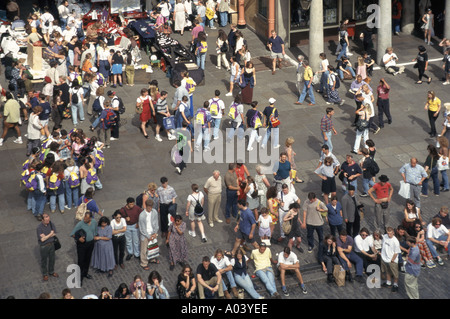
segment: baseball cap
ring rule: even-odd
[[[99,70],[95,67],[91,67],[90,69],[92,72],[96,72]]]
[[[107,94],[109,96],[113,95],[116,93],[113,91],[108,91]]]
[[[268,100],[270,104],[274,104],[276,101],[276,99],[272,98],[271,98]]]

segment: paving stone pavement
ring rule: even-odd
[[[43,291],[49,292],[53,298],[59,298],[71,273],[66,270],[68,266],[76,263],[75,245],[69,234],[73,227],[75,210],[52,214],[51,219],[56,225],[63,248],[57,252],[56,271],[61,277],[43,283],[40,272],[36,230],[38,223],[26,209],[26,191],[19,187],[19,176],[25,157],[24,145],[15,145],[11,131],[0,150],[0,214],[2,221],[0,232],[0,299],[11,295],[25,299],[35,298]],[[160,176],[167,176],[178,195],[177,202],[184,221],[188,222],[183,213],[191,183],[197,183],[201,188],[214,169],[219,169],[224,177],[228,163],[203,164],[190,164],[180,178],[170,163],[170,153],[173,143],[165,140],[161,144],[154,140],[154,126],[149,131],[150,139],[145,139],[139,131],[139,120],[134,111],[135,102],[141,88],[146,87],[149,79],[158,79],[160,89],[168,90],[171,102],[174,90],[163,72],[155,69],[153,73],[140,77],[146,79],[134,86],[114,89],[128,107],[120,131],[120,140],[111,142],[111,149],[105,150],[106,162],[104,172],[100,175],[104,188],[95,193],[95,199],[107,217],[124,205],[127,197],[136,196],[151,182],[159,183]],[[450,101],[449,90],[438,81],[442,74],[439,62],[431,62],[430,72],[435,80],[431,85],[415,85],[415,70],[409,65],[405,74],[394,77],[381,70],[374,72],[372,83],[374,88],[382,76],[391,84],[391,108],[393,122],[376,135],[370,134],[377,147],[376,159],[383,173],[389,177],[395,189],[390,226],[397,226],[401,221],[404,202],[397,194],[401,177],[397,170],[414,155],[421,162],[425,161],[427,144],[435,141],[428,138],[428,122],[426,113],[423,109],[427,90],[433,89],[442,102]],[[289,136],[295,137],[294,148],[300,176],[306,183],[295,185],[296,191],[303,203],[309,190],[320,194],[320,182],[313,172],[316,167],[322,141],[319,128],[321,119],[327,106],[322,98],[316,95],[317,105],[313,107],[293,105],[298,97],[295,82],[295,65],[281,69],[273,76],[269,69],[258,72],[254,96],[262,110],[270,97],[276,98],[281,120],[281,143]],[[298,254],[309,293],[304,296],[295,286],[295,279],[288,276],[288,285],[291,292],[290,298],[320,298],[381,299],[406,298],[403,287],[395,296],[384,289],[371,289],[356,283],[342,287],[328,286],[318,266],[315,252]],[[216,248],[231,249],[234,241],[234,221],[230,224],[217,224],[212,228],[205,224],[208,243],[201,243],[199,237],[193,238],[186,234],[189,251],[188,261],[195,269],[204,255],[212,256]],[[340,93],[347,101],[342,107],[335,106],[334,123],[339,135],[333,137],[334,152],[342,162],[353,144],[355,133],[350,127],[355,109],[353,99],[347,92],[350,84],[347,80],[340,88]],[[206,85],[197,87],[194,97],[196,108],[212,96],[215,89],[221,90],[227,109],[233,99],[224,96],[227,91],[229,74],[214,67],[215,54],[213,49],[217,31],[207,29],[209,50],[205,71]],[[104,285],[113,293],[122,282],[130,284],[135,274],[139,274],[146,280],[149,272],[141,269],[137,260],[133,259],[125,263],[126,268],[116,270],[112,279],[91,270],[94,280],[85,280],[82,288],[71,289],[76,299],[92,293],[97,294]],[[448,260],[445,266],[423,271],[419,280],[422,298],[449,298]],[[160,272],[171,295],[175,296],[175,285],[180,266],[169,272],[166,246],[161,242],[161,263],[149,267]],[[401,60],[410,61],[415,55],[420,39],[404,36],[394,38],[394,43]],[[432,196],[423,199],[423,217],[429,222],[441,205],[448,204],[448,192],[438,197]],[[253,57],[267,57],[269,53],[259,38],[249,30],[243,30]],[[368,209],[361,225],[374,230],[373,204],[365,197],[362,201]],[[292,60],[295,56],[305,48],[294,48],[287,51]],[[273,255],[283,250],[283,245],[275,244],[271,247]],[[441,57],[434,46],[430,51],[430,58]],[[189,36],[173,35],[186,45]],[[250,173],[255,174],[255,163],[248,163]],[[71,130],[71,122],[64,121],[63,128]],[[89,120],[80,125],[88,133]],[[223,196],[221,214],[224,214],[225,196]],[[2,74],[0,82],[4,87],[5,80]],[[227,127],[227,121],[223,121],[222,130]],[[26,126],[22,126],[22,135],[26,133]],[[439,128],[443,120],[442,116],[437,123]],[[255,284],[265,291],[256,279]],[[302,237],[306,242],[306,233]]]

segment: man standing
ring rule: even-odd
[[[160,215],[160,221],[162,236],[164,238],[166,238],[168,230],[169,224],[169,212],[170,214],[169,208],[174,207],[177,196],[176,192],[172,187],[168,185],[168,179],[165,177],[161,177],[160,181],[162,185],[157,189],[157,193],[160,199],[158,212]],[[176,212],[171,212],[173,213],[173,217],[175,217]]]
[[[276,71],[276,67],[278,64],[278,68],[281,69],[281,63],[283,58],[284,60],[285,52],[285,46],[284,42],[277,34],[275,30],[271,30],[271,37],[269,37],[267,45],[270,51],[271,51],[272,65],[272,75],[274,75]]]
[[[219,211],[221,202],[222,186],[222,179],[220,175],[220,171],[214,170],[212,176],[208,178],[204,186],[204,191],[208,197],[208,214],[209,224],[213,226],[214,221],[220,223],[224,222],[219,218]]]
[[[50,217],[48,213],[42,213],[42,221],[37,228],[37,235],[38,241],[40,248],[40,253],[41,259],[40,261],[43,278],[44,281],[48,281],[49,275],[58,279],[59,275],[54,271],[55,259],[55,252],[54,239],[56,231],[55,225],[50,221]]]
[[[272,142],[273,148],[276,149],[280,147],[279,140],[279,126],[274,127],[274,124],[272,123],[272,119],[279,119],[279,111],[275,108],[274,104],[277,100],[273,98],[268,99],[269,105],[264,109],[263,114],[265,117],[264,125],[267,129],[266,133],[261,143],[261,148],[264,149],[273,130]]]
[[[7,92],[6,95],[7,101],[4,105],[4,109],[3,116],[0,113],[0,118],[4,117],[3,124],[3,133],[0,139],[0,146],[2,146],[5,138],[7,134],[9,129],[14,129],[19,137],[12,142],[19,144],[23,144],[23,143],[19,126],[20,116],[20,105],[16,99],[15,100],[11,92]]]
[[[378,229],[386,229],[389,219],[390,211],[389,206],[394,190],[392,186],[389,182],[389,178],[385,175],[381,175],[379,178],[379,182],[377,183],[369,189],[368,194],[372,199],[375,203],[375,223]],[[374,191],[376,196],[373,195]]]
[[[257,277],[261,280],[272,297],[279,298],[279,294],[276,289],[275,278],[271,263],[276,264],[278,261],[273,260],[270,248],[268,250],[266,245],[263,241],[259,246],[259,249],[253,250],[251,254],[250,259],[254,261],[255,267],[255,273]]]
[[[324,144],[328,146],[330,153],[333,149],[333,145],[331,140],[332,134],[337,135],[337,132],[334,127],[332,117],[334,114],[334,110],[331,106],[326,109],[326,113],[321,120],[320,128],[322,133],[322,136],[324,140]]]
[[[147,199],[145,203],[146,207],[140,214],[138,224],[139,222],[140,242],[140,266],[145,270],[149,270],[148,261],[148,247],[150,243],[158,242],[157,241],[159,227],[158,222],[158,216],[157,212],[153,207],[154,203],[152,199]],[[158,263],[157,260],[152,258],[150,261],[153,262]]]
[[[356,269],[356,275],[355,280],[361,283],[365,283],[363,276],[363,260],[353,251],[354,242],[353,238],[347,234],[346,230],[342,230],[336,240],[337,249],[342,266],[346,272],[346,276],[348,281],[352,282],[353,280],[350,270],[352,267],[354,262]]]
[[[213,140],[215,140],[219,138],[219,133],[221,121],[224,114],[225,107],[224,103],[220,98],[220,92],[219,90],[215,90],[215,96],[208,101],[209,103],[209,112],[211,113],[213,128]]]
[[[354,187],[355,193],[357,192],[357,178],[362,175],[362,170],[359,164],[355,162],[352,155],[348,154],[346,157],[346,162],[342,163],[341,169],[343,173],[342,188],[345,194],[346,192],[347,194],[347,189],[350,185]]]
[[[310,99],[310,103],[307,105],[311,106],[315,105],[315,99],[314,95],[312,82],[313,78],[313,73],[312,69],[309,65],[309,61],[305,60],[303,62],[304,68],[305,66],[304,77],[303,75],[304,82],[302,91],[297,102],[293,103],[297,105],[302,105],[305,99],[307,94],[308,94]]]
[[[407,294],[410,299],[419,299],[418,278],[420,274],[421,266],[421,258],[419,249],[416,244],[416,239],[412,237],[408,237],[407,242],[409,247],[409,252],[407,256],[407,260],[405,268],[405,286]]]
[[[198,133],[197,140],[194,149],[197,153],[199,151],[202,145],[202,139],[204,142],[204,152],[210,151],[209,143],[210,139],[211,131],[211,115],[207,108],[209,107],[209,102],[205,101],[202,107],[198,109],[195,118],[195,129]]]
[[[254,215],[250,209],[248,209],[247,204],[245,199],[240,199],[238,202],[238,206],[240,213],[240,218],[235,226],[234,231],[236,234],[236,239],[231,253],[233,257],[243,240],[244,241],[253,245],[255,249],[259,249],[258,243],[255,241],[254,234],[256,226],[256,221]]]
[[[321,154],[317,168],[318,168],[323,164],[326,157],[330,157],[333,159],[333,163],[336,165],[335,172],[336,175],[339,170],[340,164],[340,163],[336,156],[331,152],[328,145],[326,144],[322,145]]]
[[[236,165],[235,163],[229,163],[229,168],[226,174],[224,179],[226,190],[226,209],[225,213],[226,217],[226,223],[229,224],[231,215],[236,218],[237,216],[237,203],[239,188],[238,179],[236,175],[235,169]],[[210,226],[213,227],[214,225],[210,223]]]
[[[398,0],[394,0],[392,4],[392,21],[394,32],[394,34],[398,36],[400,31],[401,20],[402,16],[402,5],[400,1]]]
[[[189,96],[189,94],[185,86],[182,86],[180,80],[175,80],[173,83],[173,85],[176,89],[174,95],[174,97],[172,105],[172,110],[175,112],[178,108],[182,101],[182,98],[185,96]]]
[[[87,211],[84,216],[83,220],[79,221],[75,227],[72,231],[70,235],[76,240],[77,249],[78,265],[80,267],[81,275],[81,283],[84,278],[92,279],[92,276],[88,274],[91,258],[94,247],[95,240],[94,239],[97,235],[97,224],[94,219],[92,222],[93,213],[89,211]]]
[[[295,193],[295,189],[292,185],[292,176],[291,165],[289,161],[287,159],[287,153],[285,152],[281,152],[280,154],[280,158],[279,162],[275,165],[276,171],[274,170],[273,175],[274,173],[274,178],[277,188],[277,193],[281,191],[283,183],[289,186],[289,191]]]
[[[115,123],[111,128],[111,136],[110,140],[112,141],[115,140],[119,140],[119,136],[120,118],[120,113],[121,103],[123,106],[123,103],[121,99],[117,96],[116,97],[116,93],[112,91],[108,91],[107,96],[111,99],[110,101],[112,109],[116,115],[115,122]]]
[[[303,87],[304,75],[305,68],[303,64],[304,59],[305,59],[303,55],[298,55],[297,60],[298,58],[298,62],[296,74],[296,80],[298,92],[300,95]]]
[[[134,255],[135,259],[140,257],[140,249],[139,230],[139,226],[138,222],[140,213],[142,212],[142,208],[135,204],[135,198],[129,197],[126,201],[126,205],[120,209],[122,216],[126,220],[127,226],[125,233],[126,244],[127,252],[128,253],[126,259],[128,262]]]
[[[205,289],[209,290],[210,299],[214,296],[215,292],[218,292],[218,296],[223,299],[224,295],[222,281],[222,275],[214,264],[211,264],[209,256],[204,256],[201,264],[197,268],[196,272],[197,276],[199,299],[205,299]]]
[[[314,231],[316,231],[318,238],[318,242],[321,243],[323,242],[323,226],[324,222],[322,214],[328,211],[327,207],[324,203],[317,199],[315,193],[311,192],[308,195],[308,200],[304,202],[303,207],[303,221],[301,226],[303,229],[307,229],[308,253],[312,253],[314,246]]]
[[[341,202],[343,210],[343,218],[346,224],[346,228],[347,234],[354,238],[356,236],[359,234],[360,226],[360,218],[359,209],[360,205],[356,196],[354,187],[351,184],[348,188],[348,192],[342,197]]]
[[[298,259],[295,253],[291,251],[290,247],[285,247],[282,253],[278,253],[278,268],[280,272],[281,283],[282,285],[282,290],[285,296],[289,296],[289,294],[286,287],[285,278],[286,271],[294,271],[296,276],[299,281],[299,284],[302,290],[303,294],[308,294],[300,271],[300,264]]]
[[[377,88],[377,102],[378,110],[379,126],[380,128],[384,128],[384,122],[383,118],[385,113],[388,120],[388,124],[392,124],[392,118],[390,112],[389,95],[390,87],[387,83],[384,78],[381,78],[379,84]]]
[[[58,11],[61,24],[60,26],[62,30],[66,29],[67,21],[68,18],[70,14],[69,8],[69,4],[68,0],[64,0],[58,8]]]
[[[423,181],[427,178],[427,174],[425,170],[421,165],[417,164],[417,158],[411,158],[410,163],[405,164],[401,167],[399,171],[401,173],[404,182],[410,184],[410,198],[414,200],[416,207],[420,208],[421,206],[420,198],[421,194],[422,186]]]
[[[280,202],[279,209],[279,213],[278,220],[283,221],[283,219],[286,214],[289,210],[289,206],[294,203],[298,203],[300,206],[300,200],[294,192],[290,192],[288,184],[282,184],[281,190],[282,191],[278,192],[277,198]],[[282,222],[280,222],[280,238],[277,240],[281,242],[285,237],[285,235],[282,228]]]
[[[401,254],[400,245],[399,241],[395,236],[394,228],[388,226],[387,233],[382,236],[381,264],[381,272],[385,274],[386,278],[386,282],[381,286],[389,288],[392,287],[392,292],[398,292],[398,280],[399,276],[398,263],[398,254]],[[394,279],[392,284],[391,279]]]

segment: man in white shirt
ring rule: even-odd
[[[448,247],[450,240],[450,233],[448,229],[442,224],[442,219],[438,217],[434,217],[430,223],[427,228],[427,237],[426,242],[428,246],[433,257],[437,260],[438,264],[442,266],[444,264],[442,259],[439,255],[435,247],[435,245],[438,247],[442,247],[447,250],[449,257],[450,255],[450,250],[449,252]]]
[[[225,107],[224,103],[220,98],[220,92],[219,90],[215,90],[215,96],[208,101],[209,103],[209,110],[211,114],[211,116],[213,120],[213,140],[215,140],[219,138],[219,132],[221,120],[224,114]]]
[[[389,46],[386,50],[386,54],[384,55],[382,60],[383,60],[384,65],[387,72],[394,75],[401,74],[404,72],[405,68],[404,66],[397,66],[396,63],[398,59],[397,55],[393,52],[393,48]]]
[[[369,233],[368,229],[364,227],[360,232],[354,239],[354,250],[357,255],[363,260],[363,265],[365,271],[368,265],[376,262],[378,256],[376,251],[373,247],[373,237]]]
[[[280,272],[280,277],[282,285],[282,290],[285,296],[289,296],[286,286],[285,279],[285,275],[287,270],[294,271],[296,276],[299,281],[303,294],[308,294],[300,272],[300,266],[299,261],[295,253],[292,252],[289,247],[285,247],[282,253],[278,253],[278,268]]]
[[[399,276],[398,265],[398,255],[401,254],[400,245],[399,241],[395,236],[394,229],[391,227],[387,227],[387,234],[384,234],[382,238],[381,263],[381,270],[386,276],[386,282],[381,286],[389,288],[392,287],[392,292],[398,292],[398,280]],[[391,280],[393,277],[393,285]]]
[[[231,295],[227,289],[227,285],[223,279],[225,275],[228,279],[230,287],[233,294],[237,299],[238,296],[237,285],[236,285],[233,273],[233,267],[228,257],[224,255],[221,249],[217,249],[215,253],[211,258],[211,263],[215,265],[222,277],[222,286],[224,291],[224,295],[227,299],[231,299]]]
[[[70,12],[68,6],[69,8],[69,4],[67,0],[64,0],[58,8],[59,18],[60,16],[61,28],[64,30],[67,24],[67,20],[69,16]]]
[[[300,204],[300,200],[297,195],[293,192],[289,192],[289,187],[287,184],[283,184],[281,190],[278,194],[277,197],[280,201],[279,211],[279,215],[278,220],[282,221],[284,217],[289,210],[289,206],[293,203],[298,202],[296,203]],[[284,240],[285,236],[285,235],[282,228],[282,222],[278,224],[280,224],[280,235],[281,235],[278,241],[280,241]]]

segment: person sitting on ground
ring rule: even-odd
[[[224,297],[222,282],[222,275],[214,264],[211,264],[210,258],[208,256],[204,256],[201,263],[197,268],[197,277],[199,298],[204,300],[207,294],[209,299],[213,298],[215,293],[217,292],[219,297]]]
[[[304,295],[308,293],[307,292],[302,276],[300,272],[300,264],[298,258],[295,253],[291,251],[290,247],[285,247],[282,253],[278,253],[278,268],[280,272],[281,281],[282,285],[282,290],[285,296],[289,296],[286,286],[286,282],[285,277],[286,271],[294,271],[296,276],[299,281],[299,285]]]
[[[385,67],[386,72],[387,72],[394,75],[401,74],[404,72],[405,68],[404,66],[397,66],[398,56],[392,51],[394,51],[392,47],[388,47],[386,50],[386,54],[383,56],[382,61]]]
[[[327,283],[331,283],[334,282],[333,269],[334,265],[340,265],[340,260],[339,262],[336,242],[336,238],[328,233],[325,237],[322,245],[319,246],[318,257],[318,261],[322,266],[323,271],[327,274]]]
[[[266,244],[263,242],[259,244],[259,248],[252,251],[250,258],[254,262],[255,266],[255,274],[261,281],[265,286],[268,291],[272,297],[277,298],[281,298],[276,288],[274,273],[271,264],[276,264],[278,261],[273,260],[270,248],[268,249]]]
[[[440,250],[443,248],[447,250],[450,257],[450,251],[448,247],[450,240],[450,233],[448,229],[442,224],[442,220],[438,217],[436,217],[432,219],[432,222],[428,225],[427,229],[426,242],[431,253],[441,267],[444,264],[442,259],[437,252],[438,248]]]

